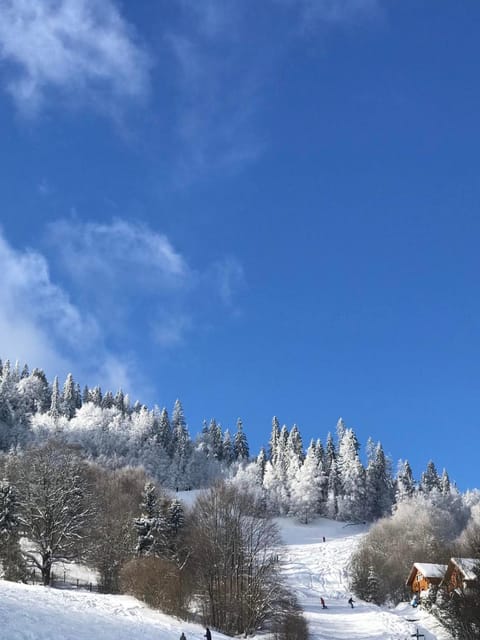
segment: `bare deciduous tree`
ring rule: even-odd
[[[60,443],[51,441],[41,448],[29,450],[12,458],[9,466],[10,474],[18,492],[18,518],[20,531],[29,543],[23,551],[26,558],[41,571],[42,579],[45,585],[50,584],[52,565],[59,561],[69,561],[77,558],[81,549],[86,527],[94,514],[90,503],[88,485],[82,462],[75,450]]]
[[[250,633],[261,625],[272,616],[281,586],[278,565],[276,561],[280,539],[277,527],[266,515],[253,495],[238,492],[235,488],[220,484],[200,496],[195,503],[192,515],[192,560],[195,568],[205,622],[227,633]]]

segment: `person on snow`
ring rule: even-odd
[[[211,632],[210,631],[208,627],[206,627],[206,632],[204,636],[206,639],[207,640],[212,640]]]
[[[321,605],[323,609],[326,609],[327,607],[323,598],[322,596],[320,599]]]
[[[182,631],[181,637],[180,635],[180,640],[186,640],[186,637],[184,633]]]
[[[355,602],[351,596],[348,601],[348,602],[353,610],[354,606],[353,603]]]

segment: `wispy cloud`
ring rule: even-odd
[[[59,270],[74,286],[78,296],[88,308],[94,308],[99,324],[108,327],[108,332],[121,336],[130,331],[133,324],[142,336],[149,336],[160,348],[182,345],[187,336],[209,312],[211,299],[217,299],[227,310],[232,308],[237,285],[243,277],[243,271],[239,262],[234,258],[193,268],[165,235],[157,232],[145,224],[117,219],[108,224],[87,222],[72,219],[58,221],[48,226],[48,240],[54,251],[55,258],[59,263]]]
[[[80,312],[63,289],[52,282],[48,263],[44,256],[37,252],[29,250],[19,251],[11,247],[0,231],[0,272],[2,276],[2,285],[0,289],[0,341],[4,355],[55,370],[65,370],[79,345],[98,344],[100,339],[100,332],[95,318],[88,314]]]
[[[114,3],[108,0],[0,0],[0,62],[2,62],[3,82],[22,112],[31,115],[39,110],[53,91],[56,97],[73,97],[78,101],[109,109],[118,109],[119,101],[142,99],[148,91],[150,61],[146,52],[136,41],[132,28],[123,18]]]
[[[181,10],[181,19],[175,29],[170,30],[167,39],[178,70],[177,79],[180,90],[177,108],[180,145],[179,180],[186,182],[220,172],[234,174],[254,162],[264,151],[267,143],[260,132],[259,115],[262,109],[265,86],[280,68],[295,37],[316,34],[322,30],[360,24],[365,19],[380,15],[385,0],[269,0],[259,4],[253,14],[251,4],[240,0],[177,0]],[[270,32],[265,39],[266,24]]]
[[[314,28],[322,23],[332,25],[352,24],[359,20],[377,16],[381,13],[383,0],[273,0],[278,4],[291,8],[296,11],[303,27]]]
[[[256,158],[262,152],[264,144],[256,129],[255,117],[260,95],[262,64],[259,60],[255,66],[245,63],[245,49],[242,41],[243,13],[242,5],[234,0],[227,1],[209,0],[200,3],[193,0],[180,0],[183,11],[183,21],[178,29],[169,33],[167,39],[178,70],[177,80],[180,90],[177,129],[181,143],[178,174],[180,182],[186,182],[212,172],[235,173]]]
[[[153,287],[160,289],[177,288],[186,284],[189,277],[189,268],[184,258],[174,249],[167,236],[155,232],[149,227],[140,223],[131,222],[121,219],[116,219],[107,224],[103,223],[85,222],[73,218],[66,220],[59,220],[49,225],[48,232],[49,239],[59,253],[63,266],[72,278],[79,282],[95,282],[98,288],[111,291],[119,289]]]
[[[231,315],[239,278],[243,280],[243,270],[235,258],[196,269],[190,267],[185,257],[175,249],[167,237],[142,224],[116,220],[108,225],[61,220],[48,228],[52,250],[48,255],[35,250],[16,249],[10,245],[0,230],[0,272],[3,276],[0,291],[0,356],[42,367],[51,375],[73,371],[76,377],[91,384],[100,383],[107,388],[120,388],[137,393],[145,386],[140,355],[183,347],[195,331],[222,321],[220,310]]]

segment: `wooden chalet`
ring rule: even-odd
[[[480,572],[480,559],[464,558],[451,558],[447,567],[441,586],[447,589],[449,593],[457,589],[461,590],[465,590],[472,586],[479,578],[479,573],[475,572],[476,567]]]
[[[447,569],[447,565],[440,564],[422,563],[417,562],[413,565],[406,583],[414,594],[420,594],[425,591],[426,591],[432,586],[439,586],[444,578]]]

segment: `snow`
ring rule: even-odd
[[[344,524],[321,518],[309,525],[301,525],[289,519],[277,519],[283,534],[285,548],[281,558],[282,568],[304,611],[314,640],[403,640],[418,631],[424,634],[426,640],[450,640],[450,636],[442,630],[434,618],[420,608],[413,609],[409,604],[390,609],[359,601],[354,597],[355,604],[353,610],[347,602],[350,597],[348,563],[353,551],[361,538],[368,529],[368,525]],[[322,609],[319,597],[323,597],[328,608]]]
[[[288,582],[297,595],[309,624],[312,640],[406,640],[417,630],[425,635],[425,640],[450,640],[449,635],[442,631],[436,621],[419,607],[415,609],[404,603],[395,609],[382,608],[356,600],[354,608],[349,607],[347,600],[351,595],[348,586],[348,562],[353,550],[368,528],[366,525],[346,524],[320,519],[308,525],[301,525],[289,519],[277,519],[286,545],[280,555],[281,566]],[[94,640],[98,638],[105,640],[159,640],[177,640],[183,630],[188,640],[202,640],[205,632],[202,626],[192,623],[186,623],[153,610],[132,597],[97,594],[75,589],[56,589],[18,584],[0,581],[0,640]],[[212,640],[226,640],[228,637],[214,631]],[[320,596],[325,599],[328,609],[321,609]],[[268,640],[268,636],[263,635],[262,640]]]
[[[422,563],[417,562],[413,564],[417,569],[424,577],[429,578],[443,578],[447,569],[447,565],[442,564]]]
[[[476,575],[475,569],[479,564],[479,559],[467,558],[452,558],[452,561],[461,571],[466,580],[476,580]]]

